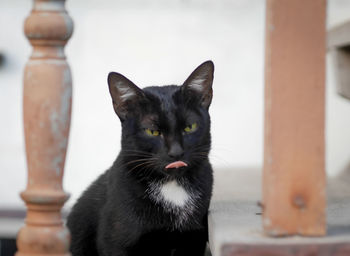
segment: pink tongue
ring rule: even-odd
[[[186,167],[187,165],[185,162],[181,161],[175,161],[177,162],[173,162],[169,164],[165,167],[165,169],[174,168]]]

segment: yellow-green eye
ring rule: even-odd
[[[161,133],[157,130],[152,130],[148,128],[146,129],[145,130],[146,134],[150,136],[159,136],[160,134]]]
[[[184,129],[185,132],[188,133],[194,132],[197,128],[197,123],[193,123],[193,124],[186,127]]]

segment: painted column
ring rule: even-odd
[[[65,59],[64,47],[73,32],[73,22],[64,8],[65,0],[35,0],[31,14],[26,20],[24,28],[25,34],[33,47],[33,52],[24,70],[23,104],[23,113],[26,153],[27,159],[28,177],[26,190],[20,194],[27,207],[27,215],[24,226],[20,231],[17,238],[18,251],[16,256],[41,255],[69,255],[69,232],[63,224],[61,216],[61,209],[69,195],[63,191],[62,182],[69,131],[71,114],[72,86],[70,69]]]
[[[325,178],[325,64],[326,42],[326,0],[266,0],[266,38],[265,61],[265,131],[264,154],[263,197],[263,224],[265,232],[272,236],[298,235],[311,236],[317,236],[324,235],[326,231],[325,218],[326,197]]]

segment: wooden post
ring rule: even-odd
[[[27,206],[26,224],[20,231],[17,238],[18,251],[16,256],[43,255],[69,256],[69,231],[64,227],[61,217],[61,208],[69,195],[62,190],[62,179],[70,124],[72,88],[70,69],[66,61],[64,53],[64,46],[72,34],[73,24],[64,7],[65,0],[35,0],[32,12],[26,20],[24,29],[27,37],[33,47],[33,51],[24,71],[23,106],[25,140],[28,172],[28,178],[26,190],[20,194]]]
[[[325,79],[326,27],[325,23],[326,11],[326,0],[267,0],[266,9],[265,91],[265,131],[263,189],[263,224],[264,230],[268,235],[275,236],[295,235],[318,236],[325,234],[325,165],[324,161],[325,147],[324,129],[325,117]]]

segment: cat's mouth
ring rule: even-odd
[[[170,163],[164,168],[167,169],[171,169],[175,168],[177,169],[183,167],[187,167],[188,165],[188,164],[182,161],[177,161]]]

